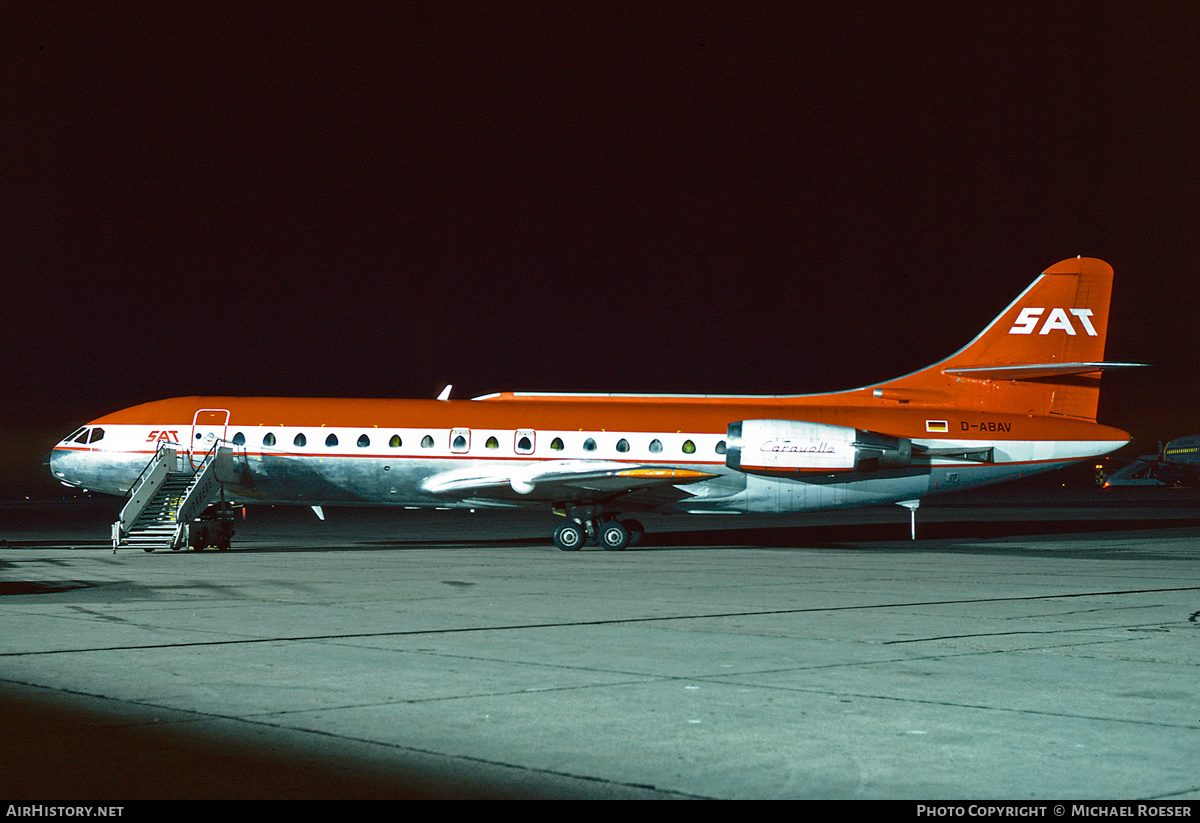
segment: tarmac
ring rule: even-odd
[[[112,801],[141,799],[548,798],[1006,800],[1137,799],[1194,806],[1200,795],[1200,496],[1196,489],[997,489],[923,503],[912,540],[907,510],[890,507],[782,519],[647,519],[647,545],[622,552],[559,552],[548,541],[553,517],[507,513],[327,510],[324,523],[307,509],[250,509],[229,552],[114,552],[105,540],[118,500],[11,501],[0,511],[0,801]]]

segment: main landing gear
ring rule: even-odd
[[[627,519],[622,521],[608,515],[608,517],[572,518],[558,527],[553,534],[554,543],[561,551],[576,551],[586,545],[598,545],[607,551],[620,551],[638,544],[644,535],[644,529],[638,521]]]

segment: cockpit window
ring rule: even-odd
[[[72,442],[74,442],[86,444],[88,442],[88,438],[89,430],[85,428],[80,431],[77,436],[72,438]]]
[[[103,429],[99,427],[92,429],[91,435],[88,442],[90,443],[94,443],[100,440],[104,437],[105,433]]]
[[[80,427],[64,438],[62,442],[69,442],[74,441],[76,437],[77,437],[86,430],[86,427]]]

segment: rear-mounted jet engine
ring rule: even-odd
[[[753,474],[866,472],[909,467],[912,463],[912,444],[910,440],[842,426],[791,420],[744,420],[728,425],[726,464],[731,469]]]

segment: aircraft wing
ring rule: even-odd
[[[477,500],[485,499],[510,500],[520,499],[561,501],[592,497],[617,497],[632,492],[693,483],[712,478],[717,475],[697,470],[611,461],[563,461],[518,465],[507,471],[497,471],[491,467],[469,468],[436,474],[425,479],[421,484],[422,490],[431,494]]]

